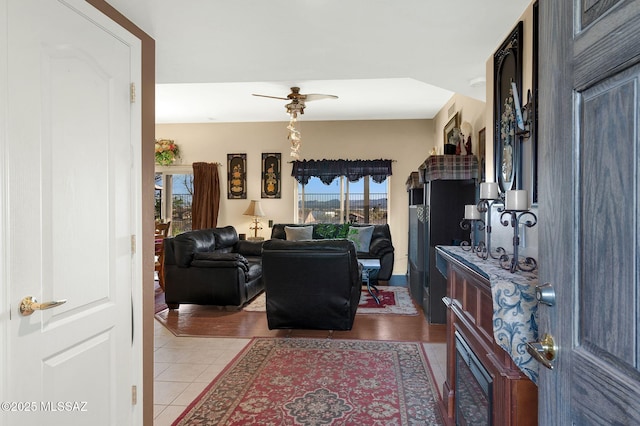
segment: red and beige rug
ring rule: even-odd
[[[160,286],[158,281],[156,280],[154,285],[155,311],[156,314],[163,311],[163,310],[168,309],[168,307],[165,302],[164,293]]]
[[[407,288],[394,286],[380,286],[377,295],[381,303],[377,304],[373,298],[365,288],[363,288],[359,306],[355,314],[388,314],[411,315],[419,315],[413,303]],[[253,301],[243,308],[246,311],[261,312],[265,312],[266,297],[264,291],[253,300]]]
[[[190,404],[172,425],[246,425],[250,424],[275,425],[443,425],[430,369],[422,344],[415,342],[391,342],[356,340],[289,338],[257,338],[252,340],[238,357]]]

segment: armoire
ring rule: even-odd
[[[476,191],[478,171],[478,162],[476,156],[444,155],[431,155],[420,165],[418,171],[411,174],[407,181],[407,189],[409,197],[409,222],[407,279],[413,300],[422,307],[427,321],[434,324],[446,324],[446,308],[442,299],[446,294],[446,280],[436,268],[435,249],[437,245],[458,245],[463,241],[469,241],[470,231],[462,229],[460,224],[464,217],[464,205],[476,203]]]

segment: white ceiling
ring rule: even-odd
[[[269,0],[106,0],[156,40],[156,122],[163,123],[286,121],[285,101],[252,96],[252,92],[285,98],[292,86],[299,86],[302,93],[334,94],[340,98],[308,102],[302,120],[407,119],[432,118],[456,92],[481,100],[485,100],[485,84],[471,86],[473,81],[484,76],[486,62],[510,31],[531,0]]]

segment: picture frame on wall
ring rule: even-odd
[[[514,82],[517,90],[517,99],[522,99],[522,54],[523,22],[520,21],[494,54],[494,160],[495,178],[502,192],[514,189],[522,189],[521,163],[522,159],[521,147],[519,138],[516,134],[516,102],[512,87]]]
[[[455,155],[457,147],[457,142],[459,142],[459,135],[456,143],[455,137],[455,133],[454,129],[459,129],[460,123],[459,124],[460,117],[457,111],[452,118],[448,122],[445,126],[443,132],[444,150],[444,154],[449,155]]]
[[[486,127],[481,129],[478,133],[478,154],[479,174],[481,183],[486,181]]]
[[[246,154],[227,154],[227,166],[228,174],[227,179],[228,199],[247,199],[246,180]]]
[[[277,199],[281,198],[281,153],[262,153],[262,169],[261,192],[261,197],[266,198]]]

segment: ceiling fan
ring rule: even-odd
[[[291,87],[291,93],[285,97],[281,97],[258,94],[253,94],[253,96],[292,101],[285,105],[288,114],[294,118],[299,114],[304,114],[305,104],[306,101],[311,101],[325,99],[336,99],[339,97],[335,95],[319,94],[300,94],[300,87]]]

